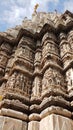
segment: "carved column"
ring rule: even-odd
[[[69,68],[66,72],[66,78],[68,91],[69,91],[73,90],[73,68]]]
[[[34,100],[32,99],[38,98],[36,99],[40,98],[41,94],[41,52],[40,45],[41,47],[40,42],[41,41],[37,41],[36,48],[37,48],[35,52],[34,66],[34,78],[32,88],[32,95],[31,99]]]
[[[51,90],[54,90],[54,88],[57,92],[57,90],[60,91],[64,91],[65,93],[65,82],[64,77],[62,73],[62,64],[59,53],[59,47],[57,43],[55,34],[51,33],[46,33],[43,38],[42,41],[43,45],[42,43],[42,62],[43,66],[42,70],[43,74],[42,85],[42,95],[44,95]]]
[[[5,72],[5,68],[7,64],[8,60],[10,57],[12,50],[13,47],[10,45],[10,43],[3,42],[0,48],[0,78],[2,78],[3,77]]]
[[[64,66],[64,68],[65,70],[71,61],[72,57],[72,51],[70,42],[67,40],[67,37],[65,33],[60,33],[60,55],[62,59]]]
[[[18,91],[18,94],[20,90],[20,94],[24,95],[22,94],[24,94],[28,96],[29,97],[30,95],[32,80],[33,64],[34,53],[33,49],[30,48],[30,44],[32,44],[32,41],[29,39],[26,40],[26,38],[22,38],[16,49],[13,57],[15,57],[11,60],[13,61],[12,67],[9,74],[10,76],[11,74],[10,78],[9,78],[7,83],[6,86],[7,87],[9,86],[10,88],[14,88],[15,92]],[[31,46],[32,48],[32,45]]]
[[[73,55],[72,42],[72,34],[73,34],[71,30],[67,35],[64,33],[60,33],[60,53],[63,63],[65,73],[66,77],[66,81],[68,92],[72,89],[72,79],[73,81],[72,77],[73,73],[72,69]]]

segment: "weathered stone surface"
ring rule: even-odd
[[[28,130],[39,130],[39,122],[37,121],[32,121],[28,123]]]
[[[4,117],[2,116],[0,116],[0,130],[3,130],[4,124]]]
[[[41,120],[40,125],[40,130],[73,130],[73,121],[70,119],[62,116],[51,114],[53,115],[48,116]]]
[[[54,114],[58,114],[66,117],[71,118],[72,114],[71,112],[67,110],[60,107],[52,106],[50,107],[49,107],[44,110],[40,113],[40,117],[41,119],[45,117],[54,113]]]
[[[16,111],[14,110],[2,108],[0,111],[0,115],[7,116],[19,119],[23,120],[28,121],[28,115],[21,112]]]
[[[62,14],[58,14],[58,12],[56,11],[52,13],[38,12],[36,11],[38,4],[34,7],[34,12],[31,20],[25,18],[22,24],[11,29],[8,29],[7,32],[1,33],[0,34],[0,130],[55,130],[73,130],[73,94],[73,13],[67,10]]]
[[[30,114],[29,119],[31,121],[40,121],[41,117],[40,119],[40,114],[32,113],[34,114]]]
[[[17,119],[15,119],[8,117],[4,117],[0,116],[0,130],[14,130],[12,129],[17,130],[17,129],[20,130],[27,130],[27,123]]]

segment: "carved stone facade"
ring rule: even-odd
[[[22,24],[21,26],[17,26],[12,29],[6,31],[8,32],[0,33],[0,130],[56,130],[73,130],[73,14],[67,10],[64,14],[50,13],[38,12],[37,14],[36,10],[33,15],[32,20],[25,19]]]

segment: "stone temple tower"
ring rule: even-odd
[[[56,12],[51,13],[39,12],[37,14],[36,10],[33,15],[31,21],[26,18],[25,18],[22,24],[11,29],[8,29],[7,32],[0,33],[0,130],[73,130],[73,13],[72,13],[67,10],[64,14],[59,14]]]

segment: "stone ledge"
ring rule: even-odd
[[[61,107],[52,106],[50,107],[49,107],[45,109],[39,114],[33,113],[29,115],[29,121],[39,121],[46,117],[47,116],[53,114],[61,115],[62,116],[70,118],[72,117],[72,113],[66,109],[65,109]]]
[[[29,106],[28,106],[24,104],[18,100],[12,100],[4,99],[4,100],[0,102],[0,108],[8,108],[13,109],[17,111],[24,112],[28,113],[29,109]]]
[[[30,106],[30,112],[35,113],[39,113],[48,107],[53,106],[53,105],[59,107],[61,107],[70,111],[71,110],[71,106],[69,101],[67,101],[63,98],[60,96],[55,96],[57,97],[51,96],[50,97],[44,98],[40,105],[34,104]]]
[[[52,114],[56,114],[61,115],[66,117],[71,118],[72,113],[66,109],[64,109],[60,107],[50,106],[52,107],[49,107],[44,110],[40,113],[40,117],[41,119],[46,117],[47,116]]]
[[[7,116],[11,117],[22,120],[28,121],[28,117],[26,113],[25,115],[24,113],[13,110],[9,109],[2,108],[0,111],[0,116]]]
[[[32,113],[34,114],[30,114],[29,117],[29,121],[40,121],[41,120],[40,115],[41,114]]]

